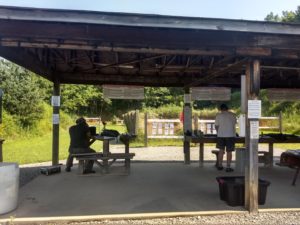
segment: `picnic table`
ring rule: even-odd
[[[130,171],[130,160],[136,155],[133,153],[129,153],[129,141],[132,137],[127,135],[127,138],[124,139],[128,140],[124,143],[125,145],[125,152],[123,153],[111,153],[109,149],[110,147],[110,141],[115,140],[115,137],[111,137],[98,135],[96,135],[92,137],[96,140],[104,142],[103,143],[103,151],[101,152],[91,153],[87,153],[73,154],[73,155],[79,162],[78,168],[78,172],[79,174],[83,174],[84,168],[84,162],[87,160],[93,160],[96,165],[103,169],[104,173],[109,173],[110,171],[110,167],[116,160],[120,159],[124,159],[125,163],[125,170],[129,175]]]
[[[295,135],[289,135],[283,136],[280,138],[276,138],[276,136],[261,135],[259,138],[259,143],[268,144],[268,155],[267,153],[268,161],[268,167],[273,167],[274,144],[277,143],[300,143],[300,137]],[[204,160],[204,145],[208,143],[214,143],[214,145],[217,141],[217,136],[215,135],[204,135],[202,136],[189,136],[191,137],[186,136],[186,140],[189,140],[193,143],[198,143],[200,144],[199,149],[199,162],[200,166],[203,166]],[[235,143],[245,143],[245,137],[235,137]],[[278,137],[280,137],[279,134]]]

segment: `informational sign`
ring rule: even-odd
[[[259,119],[261,116],[261,101],[259,100],[248,100],[248,118],[251,119]]]
[[[259,121],[250,121],[250,139],[259,139]]]
[[[169,133],[170,135],[174,135],[174,123],[170,123],[170,128]]]
[[[165,123],[164,129],[164,133],[165,135],[169,135],[169,123]]]
[[[59,114],[53,114],[53,119],[52,117],[53,124],[59,124]]]
[[[56,107],[60,106],[60,96],[52,96],[51,100],[51,104],[52,106],[56,106]]]
[[[163,124],[162,123],[158,123],[158,133],[159,135],[163,134]]]
[[[157,133],[157,122],[153,122],[152,125],[152,135],[156,135]]]

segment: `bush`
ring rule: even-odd
[[[10,138],[14,138],[18,136],[18,134],[20,134],[22,130],[19,122],[16,117],[13,116],[8,114],[4,109],[3,111],[3,117],[2,124],[0,124],[0,137],[2,137],[5,139]]]
[[[38,116],[42,119],[37,119],[33,121],[33,125],[30,127],[22,127],[19,118],[16,116],[9,115],[5,110],[3,113],[3,122],[0,126],[0,137],[11,140],[16,138],[23,137],[42,136],[48,134],[52,131],[52,107],[45,103],[42,106],[42,113]],[[66,129],[74,123],[71,117],[62,111],[60,111],[60,129]]]
[[[150,117],[157,118],[159,118],[164,119],[162,118],[169,119],[175,119],[179,118],[179,113],[183,111],[183,107],[174,105],[165,105],[167,106],[162,106],[158,108],[145,108],[143,111],[145,112],[143,113],[148,112]]]

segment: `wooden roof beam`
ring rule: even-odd
[[[14,47],[13,52],[11,48],[3,47],[0,46],[0,55],[10,61],[24,67],[25,68],[32,71],[37,74],[49,80],[53,80],[53,72],[49,66],[48,67],[42,62],[41,62],[37,56],[25,51],[24,49],[20,48],[15,48]]]
[[[197,80],[199,81],[195,81],[188,84],[188,87],[197,86],[200,84],[210,81],[215,78],[224,74],[232,70],[233,69],[242,67],[246,62],[247,60],[247,58],[245,58],[232,64],[223,69],[215,71],[208,71],[205,76],[199,79]]]
[[[157,86],[163,86],[182,87],[189,83],[191,80],[196,81],[198,80],[197,76],[183,76],[171,75],[166,77],[158,75],[153,76],[141,75],[129,75],[121,74],[123,75],[118,74],[114,75],[102,74],[90,74],[92,73],[85,74],[79,73],[61,73],[59,74],[61,78],[61,83],[80,83],[100,85],[103,84],[119,84],[134,85]],[[240,82],[233,78],[226,79],[224,78],[217,78],[211,83],[202,83],[205,85],[212,84],[219,85],[224,84],[228,86],[234,85],[238,87],[240,84]]]

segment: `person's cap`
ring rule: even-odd
[[[228,110],[228,106],[225,104],[221,104],[220,106],[220,110]]]
[[[85,122],[87,121],[82,117],[81,117],[76,120],[76,124],[86,123]]]

